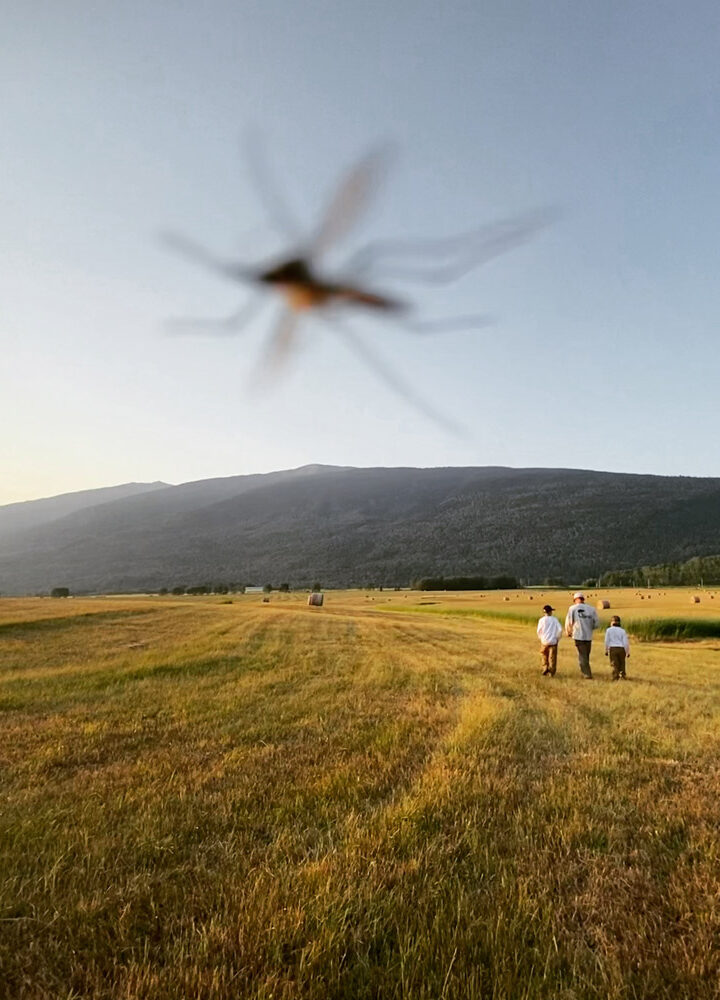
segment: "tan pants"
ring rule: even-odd
[[[557,668],[557,660],[558,644],[546,645],[541,646],[541,656],[543,668],[543,672],[554,676]]]
[[[610,647],[608,651],[614,679],[621,677],[625,677],[625,667],[626,655],[624,647]]]

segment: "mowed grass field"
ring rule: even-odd
[[[572,591],[531,588],[518,590],[477,592],[407,592],[403,591],[363,592],[365,599],[376,603],[401,601],[414,607],[423,608],[431,607],[448,611],[502,612],[532,618],[540,617],[544,603],[555,607],[562,624],[568,608],[572,601]],[[651,617],[716,618],[720,621],[720,588],[621,589],[583,590],[587,603],[595,607],[598,601],[605,599],[611,604],[607,611],[599,611],[601,620],[607,625],[611,615],[617,614],[630,623]],[[692,601],[693,597],[699,597],[699,604]]]
[[[184,1000],[326,998],[560,998],[715,998],[720,996],[720,641],[634,644],[626,683],[612,684],[599,640],[593,650],[594,683],[581,683],[572,642],[561,641],[558,677],[542,678],[533,624],[471,614],[479,608],[535,615],[547,598],[563,618],[570,595],[546,592],[476,595],[439,595],[384,592],[329,593],[322,609],[307,608],[304,594],[221,598],[0,599],[0,996],[10,998]],[[612,608],[628,619],[659,610],[660,594],[642,601],[636,592],[609,592]],[[667,614],[691,616],[690,592],[667,592]],[[720,597],[699,606],[706,618]]]

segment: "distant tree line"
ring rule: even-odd
[[[171,588],[165,587],[160,588],[158,592],[161,596],[169,594],[175,596],[190,595],[194,596],[216,594],[225,595],[230,593],[239,594],[244,593],[247,587],[254,587],[253,583],[242,584],[238,583],[217,583],[216,584],[176,585]],[[284,582],[277,587],[270,583],[266,583],[263,587],[264,593],[269,593],[276,589],[284,594],[291,591],[290,583]],[[320,589],[319,583],[316,589]]]
[[[701,584],[720,585],[720,555],[702,557],[694,557],[684,562],[666,563],[650,566],[644,566],[627,569],[609,571],[599,576],[598,585],[602,587],[622,587],[695,586]]]
[[[449,591],[474,590],[514,589],[518,587],[517,578],[509,575],[502,575],[493,577],[476,576],[468,577],[428,577],[419,579],[413,582],[412,589],[423,591],[436,591],[445,590]]]
[[[216,584],[184,585],[176,585],[171,588],[165,587],[160,588],[158,592],[161,596],[169,593],[175,596],[184,595],[226,594],[231,593],[243,593],[246,585],[233,583],[218,583]]]

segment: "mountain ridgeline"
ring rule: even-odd
[[[720,552],[720,479],[652,476],[573,470],[478,468],[348,468],[310,465],[297,470],[199,481],[180,485],[140,484],[0,507],[0,592],[7,594],[46,592],[59,585],[75,593],[155,590],[159,588],[231,581],[244,584],[289,581],[292,587],[308,587],[318,579],[326,586],[403,585],[422,577],[511,575],[532,583],[555,577],[573,583],[612,569],[673,562]]]

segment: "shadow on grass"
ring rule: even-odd
[[[92,612],[54,618],[44,618],[21,622],[8,622],[0,624],[0,636],[7,638],[23,638],[26,634],[40,632],[45,633],[64,630],[96,622],[105,624],[109,622],[120,621],[139,616],[158,613],[156,609],[146,608],[140,609]]]

